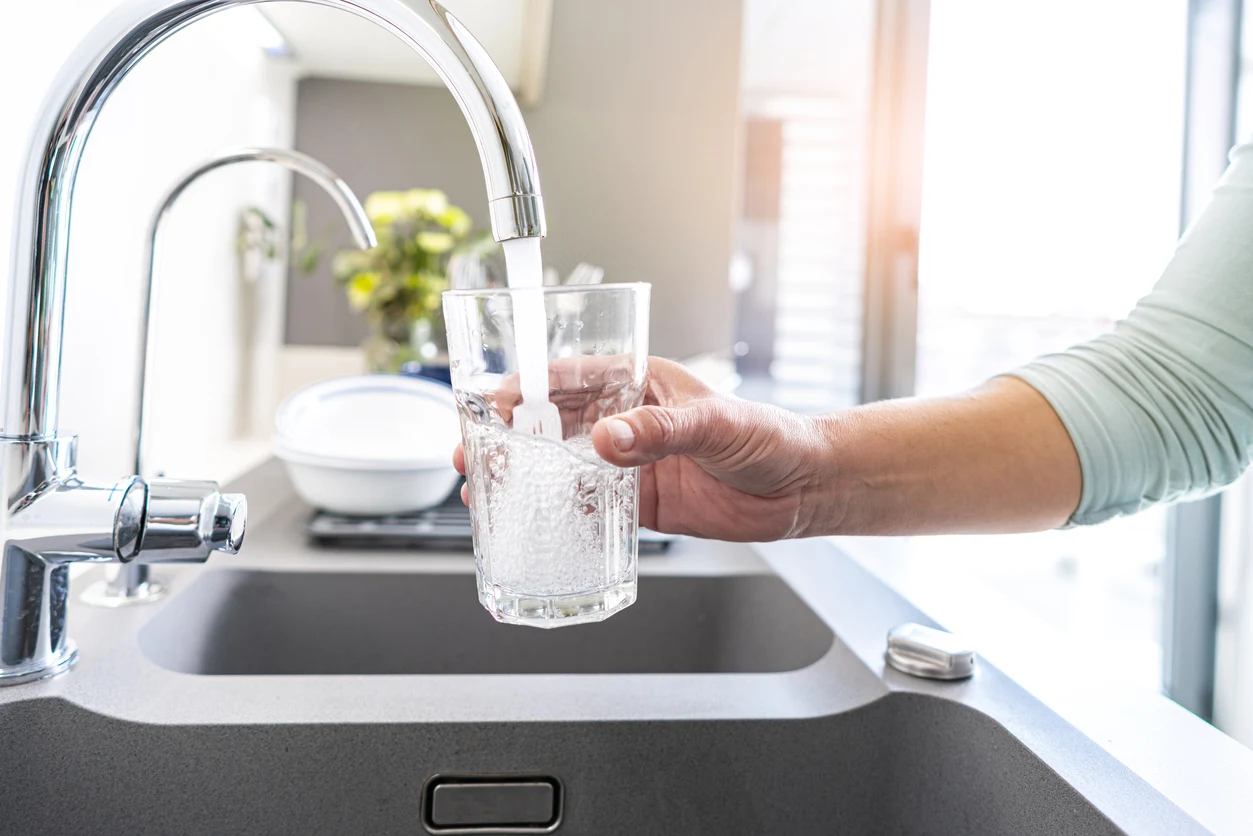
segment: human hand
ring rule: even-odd
[[[621,467],[640,467],[640,523],[652,530],[742,542],[767,541],[805,535],[816,509],[814,499],[823,480],[822,464],[827,447],[819,421],[764,404],[739,400],[718,394],[677,363],[651,357],[643,406],[597,421],[590,431],[596,451],[604,460]],[[465,454],[459,445],[454,455],[454,465],[465,474]],[[510,399],[497,396],[497,410]]]

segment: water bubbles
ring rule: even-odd
[[[599,459],[587,435],[558,442],[489,425],[466,422],[467,454],[472,463],[475,503],[480,503],[475,515],[476,546],[485,582],[515,595],[564,595],[607,589],[623,581],[633,567],[634,548],[623,548],[636,537],[637,470],[616,468]]]

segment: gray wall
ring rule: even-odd
[[[546,91],[540,106],[525,113],[539,162],[549,227],[543,256],[564,275],[580,260],[606,267],[606,281],[647,281],[653,284],[651,348],[656,355],[680,356],[727,347],[730,343],[733,299],[726,283],[735,213],[741,9],[738,0],[560,0],[555,5]],[[467,126],[450,94],[445,89],[310,78],[299,83],[295,146],[332,166],[363,197],[376,189],[440,187],[482,227],[487,226],[486,195],[476,153]],[[358,316],[349,311],[325,264],[317,276],[290,276],[286,340],[289,344],[354,345],[365,333]],[[295,196],[308,204],[311,234],[334,228],[336,247],[349,245],[333,204],[314,186],[297,180]]]

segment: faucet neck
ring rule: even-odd
[[[16,216],[3,375],[3,398],[0,431],[10,436],[39,437],[55,434],[58,425],[59,389],[71,201],[79,162],[96,117],[116,85],[150,50],[177,31],[214,12],[271,0],[132,0],[108,15],[70,56],[45,99],[23,173]],[[545,222],[538,173],[529,136],[512,92],[482,46],[435,0],[298,0],[347,11],[382,26],[423,56],[444,80],[464,113],[478,149],[487,187],[489,211],[496,241],[545,235]]]

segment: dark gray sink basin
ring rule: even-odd
[[[0,731],[7,755],[0,762],[5,821],[22,825],[11,833],[112,836],[256,834],[406,836],[421,833],[423,784],[435,773],[549,775],[563,788],[559,833],[607,836],[770,834],[919,834],[1111,834],[1123,832],[995,721],[955,702],[921,695],[895,694],[847,714],[807,720],[762,722],[445,723],[424,725],[173,726],[122,722],[57,701],[23,702],[0,707]],[[1199,833],[1189,821],[1160,801],[1162,834]]]
[[[279,572],[233,570],[206,572],[181,596],[180,606],[164,609],[140,634],[140,646],[152,660],[171,670],[197,674],[371,675],[411,674],[769,673],[800,669],[821,659],[833,642],[832,632],[778,577],[767,575],[716,577],[642,577],[638,602],[604,622],[567,629],[543,630],[497,624],[477,602],[474,577],[468,574]]]

